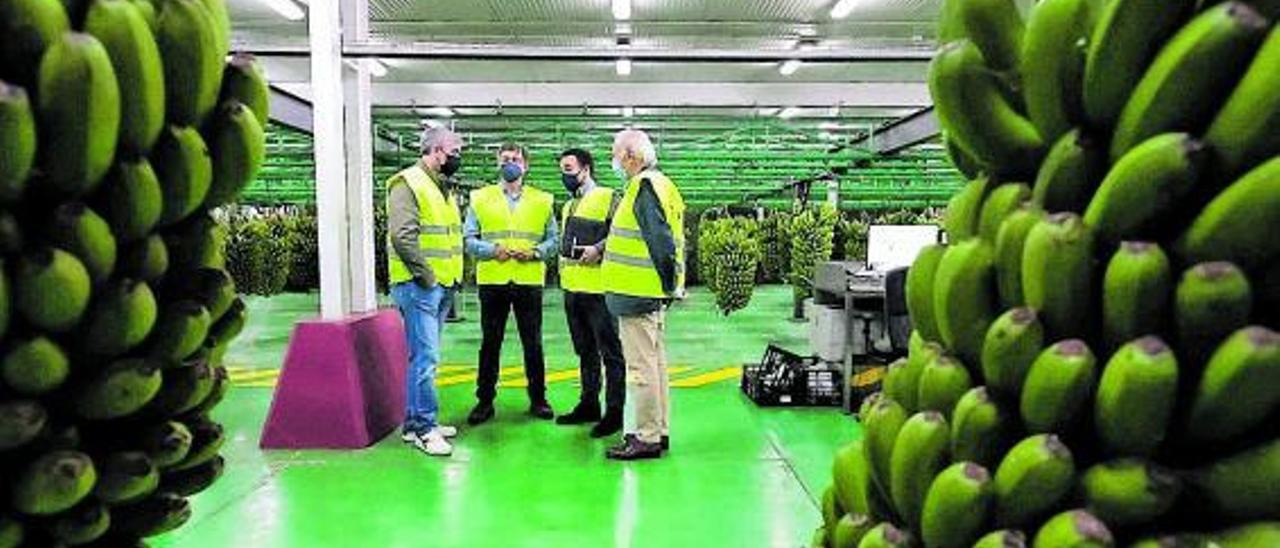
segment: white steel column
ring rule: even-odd
[[[337,319],[346,315],[351,301],[351,291],[348,281],[351,259],[349,251],[347,221],[348,201],[345,150],[342,38],[339,2],[310,2],[308,16],[314,123],[314,158],[316,170],[316,194],[319,237],[321,316],[325,319]]]
[[[346,223],[349,259],[347,263],[350,294],[347,313],[361,313],[377,310],[374,245],[385,245],[374,241],[373,186],[373,151],[371,110],[372,106],[371,73],[363,61],[356,61],[342,73],[345,92],[346,193]],[[368,39],[368,11],[367,0],[346,0],[342,3],[343,37],[349,43]]]

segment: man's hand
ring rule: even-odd
[[[520,262],[529,262],[537,260],[535,252],[524,250],[512,250],[510,253],[511,257]]]
[[[495,259],[500,262],[504,262],[510,259],[514,256],[513,253],[501,245],[497,245],[495,251]]]
[[[595,246],[581,246],[582,252],[579,260],[581,264],[592,265],[600,263],[601,259],[600,249]]]

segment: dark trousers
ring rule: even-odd
[[[542,299],[543,291],[541,287],[511,285],[481,285],[479,289],[480,311],[483,339],[479,355],[479,369],[476,396],[481,403],[490,403],[495,399],[500,367],[500,356],[509,312],[514,311],[523,351],[525,372],[528,383],[528,393],[531,403],[545,403],[545,364],[542,343]]]
[[[608,311],[604,295],[571,292],[564,292],[564,305],[575,353],[579,356],[582,387],[581,401],[583,405],[598,408],[602,377],[602,364],[606,383],[606,409],[621,412],[625,402],[626,387],[625,382],[626,366],[620,342],[617,318]]]

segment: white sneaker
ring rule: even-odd
[[[458,434],[458,430],[454,426],[438,425],[435,429],[445,438],[455,438]],[[402,432],[401,439],[406,443],[414,443],[422,436],[418,434],[409,432]]]
[[[452,446],[437,429],[433,430],[415,440],[415,446],[420,450],[432,456],[450,456],[453,450]]]

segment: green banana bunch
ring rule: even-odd
[[[748,219],[732,218],[703,221],[700,225],[699,247],[700,266],[710,287],[716,295],[717,304],[722,312],[726,315],[746,307],[751,298],[762,252],[760,246],[757,223]]]
[[[838,218],[836,210],[828,206],[824,206],[817,208],[810,208],[796,215],[792,220],[790,228],[791,240],[789,279],[799,295],[808,295],[812,289],[812,281],[817,264],[830,260],[834,247],[834,231]]]
[[[160,476],[155,466],[144,452],[117,452],[95,458],[99,476],[93,491],[94,497],[111,506],[126,504],[139,501],[154,492],[159,484]]]
[[[85,31],[101,41],[109,56],[119,83],[120,105],[120,129],[118,146],[124,154],[131,156],[145,155],[158,138],[165,121],[164,91],[165,83],[160,53],[150,26],[136,4],[125,0],[96,0],[90,4],[84,23]]]
[[[1103,522],[1095,516],[1084,510],[1073,510],[1056,515],[1047,521],[1036,534],[1033,544],[1034,548],[1109,548],[1115,545],[1114,537]]]
[[[1150,62],[1166,39],[1174,34],[1195,8],[1196,0],[1116,0],[1103,5],[1092,33],[1086,58],[1082,97],[1089,125],[1100,130],[1110,130],[1120,116],[1125,104],[1144,74]]]
[[[106,506],[97,502],[86,501],[56,517],[49,526],[49,531],[53,538],[67,545],[84,545],[95,541],[104,536],[110,526],[110,513]]]
[[[1115,243],[1122,241],[1158,236],[1158,227],[1172,212],[1178,200],[1190,194],[1200,176],[1208,152],[1203,143],[1184,133],[1172,133],[1153,137],[1134,147],[1114,164],[1089,203],[1084,214],[1084,222],[1104,241]]]
[[[1106,172],[1106,154],[1098,145],[1095,139],[1077,128],[1065,133],[1053,144],[1037,174],[1032,193],[1032,204],[1050,212],[1083,213]]]
[[[1172,509],[1182,488],[1181,481],[1172,471],[1144,460],[1128,458],[1096,464],[1084,471],[1080,479],[1081,497],[1088,511],[1097,516],[1104,516],[1108,523],[1119,526],[1133,526],[1151,522]]]

